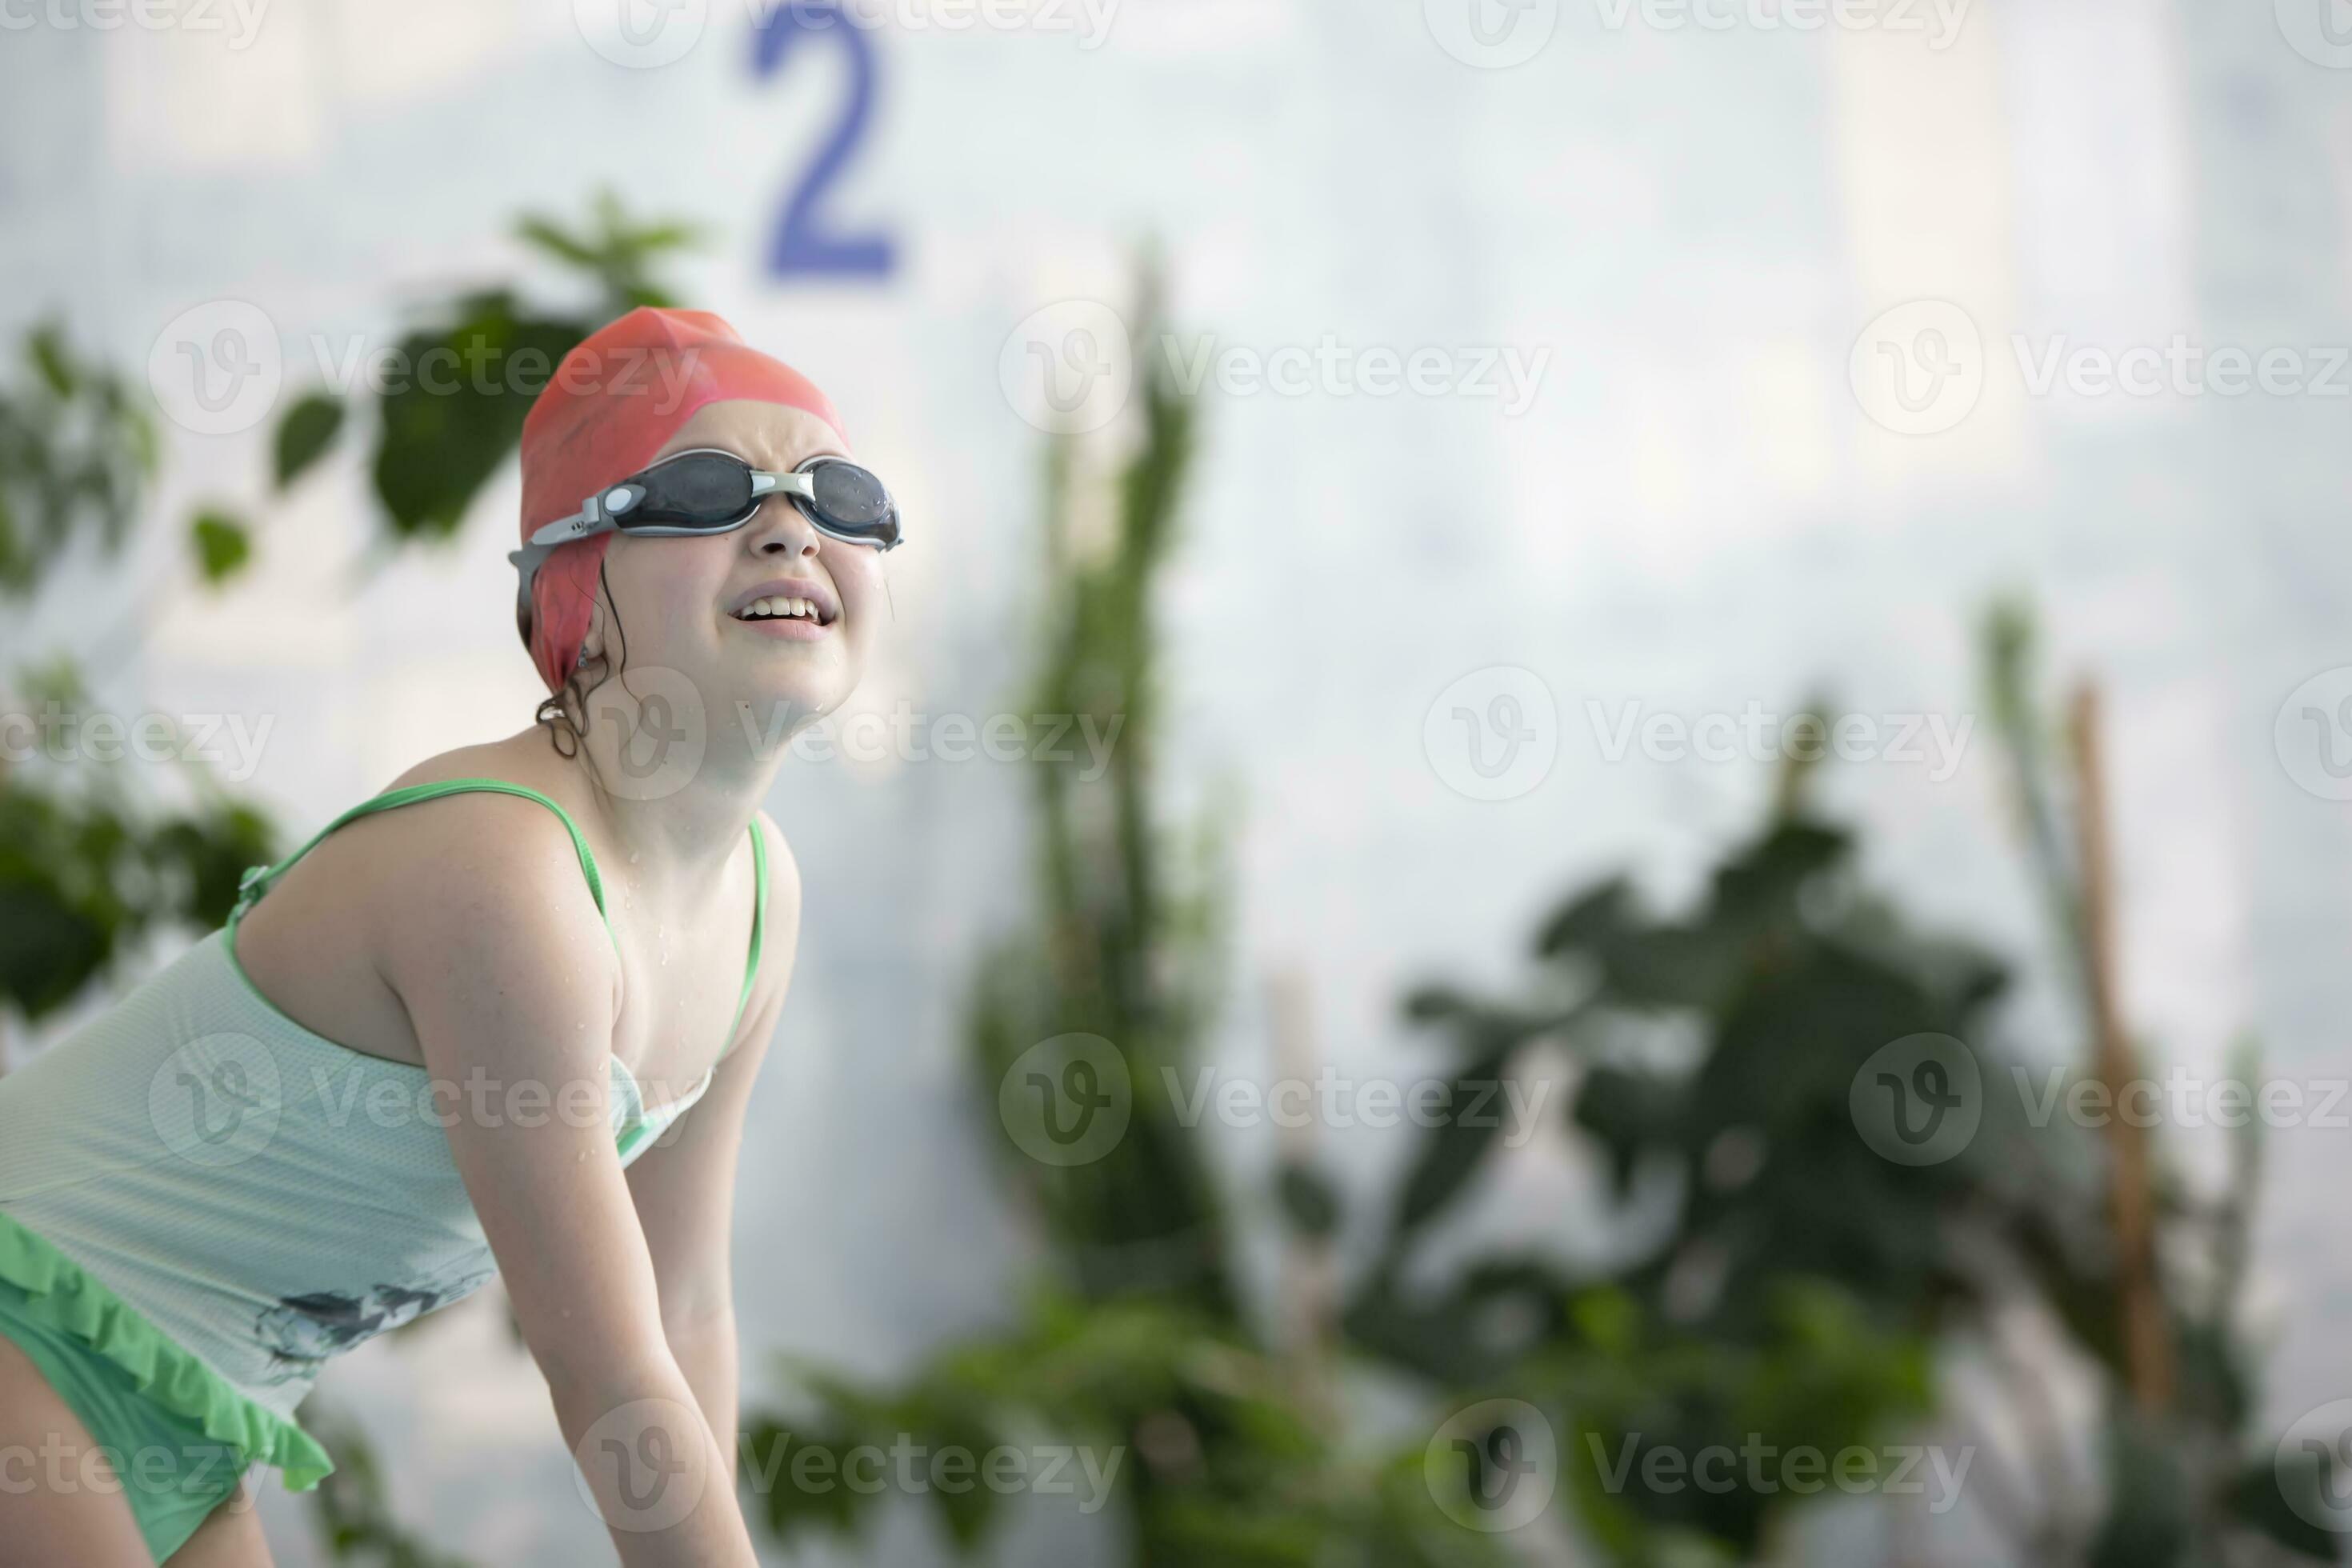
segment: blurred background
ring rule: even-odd
[[[736,1239],[747,1511],[777,1563],[2266,1563],[2336,1560],[2352,1526],[2352,1262],[2340,1212],[2352,1165],[2352,6],[2043,0],[0,0],[0,1064],[29,1060],[223,919],[244,866],[278,857],[425,756],[523,727],[542,693],[511,623],[520,418],[565,347],[635,302],[708,308],[824,385],[911,520],[883,650],[851,708],[791,746],[769,801],[806,879],[801,960],[742,1156]],[[610,1559],[497,1288],[334,1363],[303,1415],[344,1466],[318,1495],[263,1489],[280,1563],[567,1563]],[[833,1467],[893,1447],[921,1456],[866,1490]]]

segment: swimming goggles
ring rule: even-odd
[[[520,574],[517,621],[527,643],[530,634],[532,582],[541,564],[563,543],[609,531],[670,537],[725,533],[746,526],[770,496],[782,494],[820,531],[834,539],[887,551],[902,541],[897,505],[877,476],[856,463],[833,456],[810,457],[787,474],[760,470],[730,451],[696,448],[674,454],[583,500],[580,511],[536,529],[526,546],[509,554]]]

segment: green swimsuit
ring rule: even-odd
[[[474,1291],[497,1265],[452,1157],[445,1129],[459,1113],[511,1116],[521,1126],[581,1112],[585,1098],[534,1084],[436,1080],[422,1067],[362,1054],[307,1030],[276,1009],[247,979],[234,955],[236,922],[278,876],[336,828],[361,816],[459,792],[497,791],[536,800],[562,817],[601,912],[605,901],[593,858],[577,828],[551,798],[505,781],[461,778],[393,791],[352,807],[278,866],[251,868],[226,924],[0,1084],[0,1331],[26,1352],[110,1454],[157,1563],[171,1555],[255,1463],[280,1468],[289,1489],[310,1489],[334,1465],[291,1415],[328,1358]],[[702,1096],[715,1075],[649,1109],[629,1068],[611,1057],[607,1116],[625,1167]],[[756,820],[751,830],[756,894],[749,958],[734,1017],[739,1026],[761,955],[766,889],[765,844]],[[0,1472],[0,1488],[26,1479]]]

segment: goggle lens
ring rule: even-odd
[[[809,472],[812,492],[811,501],[820,521],[833,527],[864,535],[885,531],[893,521],[893,509],[887,493],[876,475],[854,464],[836,460],[818,462]]]
[[[685,527],[720,529],[744,519],[753,506],[751,469],[739,459],[719,453],[687,453],[659,463],[639,477],[646,494],[625,520]]]

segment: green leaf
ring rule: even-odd
[[[636,248],[648,253],[689,247],[700,242],[703,231],[696,226],[678,223],[655,226],[637,230],[633,237]]]
[[[242,868],[271,858],[268,825],[243,806],[215,806],[194,816],[148,823],[129,816],[100,792],[55,785],[16,769],[0,781],[0,997],[32,1020],[77,998],[130,942],[156,922],[185,920],[208,927],[226,917]]]
[[[665,254],[696,245],[703,236],[696,226],[675,222],[643,225],[632,222],[614,194],[605,190],[593,202],[591,223],[583,229],[571,229],[540,215],[527,215],[517,224],[517,237],[547,256],[591,275],[603,289],[603,318],[608,320],[640,305],[670,305],[672,298],[649,277],[648,266]]]
[[[1415,988],[1408,994],[1402,1005],[1402,1015],[1410,1022],[1423,1025],[1445,1024],[1477,1013],[1478,1004],[1466,994],[1456,988],[1442,984],[1429,984]]]
[[[2322,1562],[2338,1562],[2339,1536],[2311,1522],[2313,1517],[2327,1517],[2334,1511],[2328,1501],[2328,1490],[2341,1483],[2335,1479],[2333,1456],[2324,1451],[2307,1451],[2249,1464],[2233,1484],[2226,1500],[2231,1512],[2241,1522],[2290,1551]]]
[[[585,319],[528,315],[509,293],[496,292],[462,301],[460,317],[450,325],[415,331],[400,340],[397,363],[415,367],[415,374],[386,393],[381,402],[373,481],[397,539],[408,542],[453,534],[469,504],[519,444],[524,416],[564,355],[593,329]]]
[[[1451,1081],[1443,1120],[1431,1128],[1398,1201],[1395,1224],[1402,1232],[1418,1228],[1452,1202],[1475,1173],[1501,1130],[1505,1100],[1499,1084],[1507,1058],[1496,1055],[1475,1063]]]
[[[1851,857],[1851,837],[1843,831],[1799,819],[1780,823],[1742,854],[1717,870],[1714,888],[1715,918],[1746,922],[1786,918],[1800,891],[1813,879],[1841,866]]]
[[[313,393],[303,397],[286,412],[277,429],[275,442],[275,484],[282,490],[324,454],[341,429],[346,413],[343,403],[325,393]]]
[[[1677,1086],[1649,1071],[1633,1071],[1605,1064],[1593,1068],[1580,1084],[1569,1108],[1572,1123],[1596,1141],[1608,1159],[1614,1191],[1621,1199],[1630,1193],[1639,1163],[1646,1152],[1680,1149],[1686,1094]]]
[[[239,519],[219,510],[207,510],[199,513],[191,525],[191,536],[202,574],[207,583],[216,586],[241,571],[251,556],[249,530]]]
[[[26,373],[0,386],[0,592],[23,593],[33,589],[81,531],[94,531],[108,552],[119,549],[138,510],[146,480],[153,469],[154,429],[120,376],[104,365],[79,360],[54,322],[27,332],[22,347]]]
[[[28,356],[51,393],[59,400],[69,399],[74,395],[79,381],[58,324],[53,321],[45,323],[33,331],[27,338]]]
[[[1606,950],[1622,939],[1637,920],[1631,886],[1622,876],[1612,879],[1570,900],[1542,925],[1535,947],[1539,955],[1553,956],[1581,950]]]
[[[94,912],[71,907],[55,886],[19,882],[0,872],[0,996],[28,1018],[37,1018],[72,999],[110,959],[121,932]]]
[[[2108,1429],[2109,1510],[2087,1557],[2092,1568],[2164,1568],[2189,1561],[2193,1535],[2189,1489],[2180,1457],[2160,1433],[2133,1417],[2121,1415]]]
[[[517,231],[520,237],[558,259],[585,268],[593,268],[598,258],[593,247],[565,233],[551,221],[542,217],[528,216],[519,223]]]
[[[779,1540],[793,1543],[805,1531],[817,1529],[840,1537],[856,1529],[875,1494],[866,1487],[853,1489],[844,1480],[841,1467],[845,1450],[855,1446],[854,1438],[832,1432],[813,1436],[795,1432],[772,1418],[756,1419],[745,1427],[740,1479],[758,1494],[765,1525]]]

